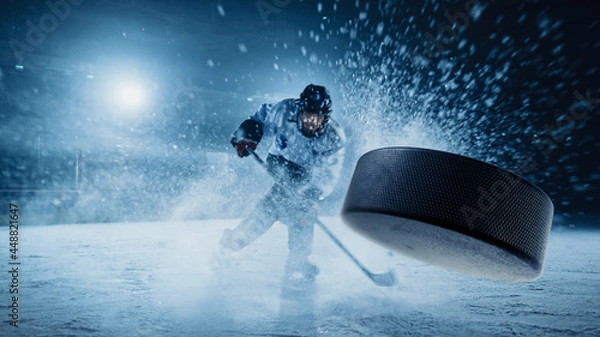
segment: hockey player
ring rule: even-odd
[[[340,171],[344,152],[345,136],[340,126],[331,118],[331,99],[325,87],[311,84],[304,89],[299,98],[285,99],[275,104],[262,104],[256,112],[242,123],[230,139],[239,157],[250,156],[249,149],[254,151],[262,139],[268,137],[273,139],[266,161],[267,168],[276,181],[268,193],[257,204],[251,214],[232,230],[227,228],[220,239],[219,250],[221,256],[241,250],[267,231],[278,220],[288,227],[288,247],[289,251],[284,277],[311,280],[319,273],[319,269],[308,260],[312,249],[314,222],[317,216],[317,202],[332,192]]]

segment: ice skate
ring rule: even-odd
[[[228,269],[238,264],[239,253],[232,248],[231,244],[232,240],[231,240],[233,231],[230,229],[225,229],[222,237],[218,245],[214,250],[209,262],[212,268],[217,271],[222,270]]]
[[[310,283],[314,282],[316,277],[320,272],[319,268],[315,265],[308,262],[297,263],[293,263],[288,262],[286,265],[284,277],[286,279],[291,283],[295,284]]]
[[[289,263],[286,265],[285,272],[282,278],[281,296],[284,298],[297,298],[308,294],[315,291],[315,279],[319,272],[319,267],[308,262],[303,263]]]

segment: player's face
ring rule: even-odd
[[[314,113],[307,111],[303,111],[300,116],[304,130],[309,132],[312,133],[317,131],[322,125],[324,121],[324,116]]]

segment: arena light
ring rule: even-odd
[[[115,98],[119,106],[125,109],[131,110],[135,110],[139,109],[145,105],[146,96],[142,85],[129,81],[125,81],[116,86]]]

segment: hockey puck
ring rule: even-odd
[[[497,280],[519,282],[534,280],[541,275],[550,231],[554,207],[549,197],[542,190],[519,176],[493,165],[467,157],[446,152],[421,148],[401,147],[391,147],[370,151],[359,159],[347,192],[342,211],[342,216],[345,223],[358,232],[376,242],[392,250],[435,265],[474,276]]]

